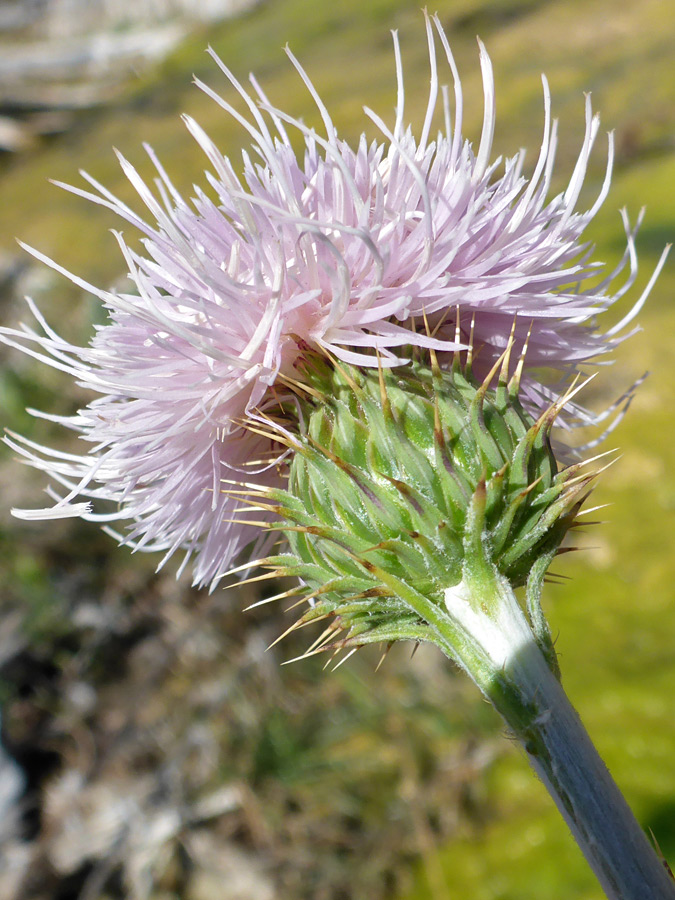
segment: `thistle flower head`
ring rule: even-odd
[[[530,177],[524,176],[522,152],[502,164],[491,159],[495,114],[492,68],[483,46],[479,48],[485,100],[484,124],[477,150],[462,137],[462,92],[457,70],[439,20],[426,18],[432,85],[421,132],[416,137],[406,124],[401,56],[394,37],[398,98],[393,126],[366,108],[381,137],[370,142],[363,135],[355,148],[344,142],[301,65],[288,53],[320,111],[325,133],[319,134],[270,104],[254,77],[250,94],[214,54],[214,58],[249,110],[244,116],[204,84],[200,86],[251,135],[254,153],[244,153],[242,177],[192,118],[184,121],[209,160],[208,187],[185,201],[148,147],[157,175],[153,191],[124,158],[120,165],[150,213],[148,222],[86,174],[91,191],[69,186],[71,191],[113,211],[144,235],[140,250],[116,235],[134,288],[129,293],[100,290],[32,252],[101,300],[110,318],[85,348],[60,339],[31,304],[40,329],[2,329],[1,340],[71,375],[98,396],[74,416],[57,419],[91,444],[85,455],[60,452],[14,436],[8,442],[63,489],[48,489],[56,504],[50,509],[18,513],[30,519],[70,515],[111,523],[128,522],[119,539],[139,549],[195,556],[194,582],[215,583],[245,546],[261,538],[258,526],[237,520],[238,499],[220,489],[224,482],[246,480],[271,488],[283,484],[282,447],[244,424],[288,393],[284,377],[297,377],[296,363],[306,347],[350,365],[394,367],[406,364],[414,347],[446,353],[472,345],[479,351],[474,370],[483,377],[511,340],[516,358],[530,335],[521,386],[522,406],[537,416],[579,368],[611,350],[643,301],[648,289],[618,326],[602,334],[595,319],[631,286],[635,273],[634,232],[626,225],[628,247],[622,265],[600,282],[581,235],[607,194],[612,160],[611,138],[606,178],[596,202],[586,212],[575,209],[599,124],[587,101],[585,138],[568,186],[562,194],[548,198],[557,138],[544,80],[544,136]],[[570,403],[564,421],[568,426],[595,420],[582,406]],[[438,72],[437,52],[454,86],[454,113]],[[304,138],[304,154],[294,152],[288,129]],[[628,264],[627,281],[612,294],[612,280]]]

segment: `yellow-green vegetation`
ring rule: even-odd
[[[76,183],[81,166],[130,202],[132,197],[110,148],[113,144],[149,176],[140,143],[151,143],[180,189],[201,180],[202,156],[179,121],[181,111],[194,116],[233,160],[249,139],[225,114],[189,82],[193,72],[231,100],[234,93],[203,50],[208,42],[243,81],[252,69],[272,100],[318,127],[319,118],[306,91],[281,50],[286,41],[303,62],[345,137],[354,139],[367,126],[361,112],[362,103],[393,119],[394,77],[389,29],[398,28],[403,42],[408,110],[421,117],[428,80],[422,18],[416,2],[384,0],[324,4],[305,0],[270,0],[240,19],[192,35],[159,70],[134,81],[114,106],[84,115],[71,132],[5,164],[0,174],[0,246],[13,253],[12,238],[18,236],[99,285],[115,282],[123,273],[121,258],[107,229],[120,226],[111,215],[45,183],[48,178]],[[605,404],[648,369],[651,373],[608,445],[620,447],[623,457],[603,476],[594,501],[611,506],[591,518],[607,520],[574,537],[582,552],[563,557],[553,568],[571,580],[547,588],[545,600],[567,691],[642,824],[652,829],[665,855],[675,860],[675,651],[674,543],[675,505],[675,446],[672,423],[675,406],[675,280],[672,263],[664,272],[640,320],[643,330],[620,349],[614,368],[603,371],[595,402]],[[675,230],[674,98],[671,63],[675,8],[664,0],[633,0],[620,6],[610,0],[445,0],[436,4],[455,51],[466,91],[466,135],[477,139],[483,111],[475,33],[485,40],[496,70],[498,115],[497,147],[507,155],[526,145],[532,162],[538,149],[542,123],[540,71],[549,75],[555,114],[561,118],[559,165],[562,183],[577,152],[583,129],[583,91],[590,90],[605,127],[616,129],[618,156],[614,188],[593,228],[598,258],[617,261],[624,247],[618,208],[626,204],[632,219],[647,204],[646,221],[638,239],[641,286]],[[411,814],[410,837],[404,864],[416,873],[405,900],[569,900],[600,900],[601,894],[542,786],[536,782],[521,754],[504,739],[482,782],[468,795],[450,791],[446,804],[458,807],[455,837],[443,845],[410,788],[417,778],[382,780],[381,791],[402,792],[403,809],[371,800],[368,828],[379,830],[378,816]],[[268,718],[251,771],[236,773],[255,786],[268,770],[281,783],[306,784],[292,802],[314,804],[314,816],[338,806],[347,825],[362,787],[354,772],[377,771],[398,748],[428,732],[430,748],[461,745],[463,716],[469,733],[487,741],[500,732],[500,723],[467,686],[437,698],[429,687],[419,710],[409,689],[401,703],[412,704],[382,725],[377,708],[381,689],[396,708],[397,679],[357,662],[351,674],[319,674],[316,664],[303,663],[330,710],[335,697],[353,706],[356,728],[337,709],[332,727],[319,723],[321,703],[312,703],[310,725],[302,722],[303,687],[292,712],[281,709]],[[44,613],[55,544],[39,545],[35,527],[10,525],[4,516],[1,580],[15,601],[30,603],[40,636],[52,620]],[[26,430],[21,408],[27,402],[52,409],[48,391],[65,382],[13,358],[0,383],[4,422]],[[73,336],[83,337],[99,314],[71,285],[59,278],[38,297],[53,322]],[[350,870],[353,898],[381,896],[360,890],[360,870]],[[75,542],[90,531],[60,524],[56,532]],[[31,542],[45,555],[37,560],[11,549]],[[343,843],[332,865],[350,865],[349,844]],[[593,169],[598,187],[604,162],[601,138]],[[408,736],[405,721],[418,715],[427,723]],[[97,554],[108,553],[106,539],[94,539]],[[330,791],[321,788],[323,767],[329,768]],[[424,768],[424,749],[419,746],[411,756]],[[346,896],[316,890],[312,898]],[[325,745],[311,744],[314,736],[328,734]],[[298,838],[311,839],[311,829],[298,829]],[[436,677],[427,659],[425,673]]]

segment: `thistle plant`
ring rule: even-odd
[[[598,318],[632,287],[636,273],[635,230],[624,215],[627,249],[617,270],[605,273],[582,236],[609,191],[613,152],[609,138],[607,173],[598,198],[586,212],[576,209],[599,122],[586,101],[586,136],[566,191],[549,198],[557,137],[544,78],[544,135],[533,173],[525,177],[523,152],[504,162],[491,161],[495,92],[489,56],[479,45],[486,108],[478,151],[462,138],[462,91],[451,49],[438,19],[426,17],[432,88],[419,137],[406,124],[401,56],[394,36],[398,97],[393,128],[366,109],[382,140],[345,144],[302,66],[288,53],[319,109],[325,130],[321,135],[271,105],[253,76],[251,96],[216,56],[216,62],[249,109],[247,118],[203,83],[201,87],[251,134],[254,156],[244,153],[242,178],[193,119],[185,123],[210,160],[209,187],[186,202],[148,147],[157,175],[154,192],[122,157],[122,167],[155,221],[148,223],[87,174],[93,191],[64,187],[115,212],[145,235],[141,252],[117,236],[134,288],[130,293],[99,290],[33,250],[29,251],[102,300],[110,319],[82,349],[54,332],[29,300],[40,330],[2,328],[0,340],[68,373],[98,396],[73,417],[44,416],[78,432],[92,447],[83,456],[48,448],[12,434],[6,440],[28,463],[50,475],[51,509],[13,511],[24,518],[80,517],[107,523],[128,522],[118,540],[143,551],[184,552],[183,568],[193,559],[193,583],[213,588],[226,576],[249,572],[253,581],[289,575],[297,586],[281,593],[303,607],[291,628],[322,622],[305,655],[330,651],[343,661],[364,643],[433,642],[469,675],[506,721],[545,783],[610,899],[674,898],[675,887],[597,754],[562,689],[555,649],[540,601],[545,574],[570,528],[578,521],[600,468],[568,436],[579,425],[609,430],[627,408],[632,389],[599,415],[582,406],[584,375],[625,339],[663,263],[620,322],[603,332]],[[437,73],[437,41],[454,83],[454,112]],[[286,129],[298,131],[306,147],[299,158]],[[432,134],[439,104],[444,128]]]

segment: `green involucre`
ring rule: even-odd
[[[379,370],[333,364],[309,354],[304,361],[303,379],[315,393],[303,403],[303,419],[291,464],[287,490],[272,492],[291,551],[267,561],[280,572],[300,578],[313,600],[301,622],[334,614],[342,634],[339,647],[404,638],[431,639],[430,619],[444,608],[444,591],[464,579],[490,578],[498,571],[514,588],[528,583],[528,612],[533,629],[545,650],[551,650],[548,632],[538,604],[542,578],[585,497],[592,475],[579,475],[580,464],[559,471],[548,437],[561,403],[554,405],[535,422],[519,403],[516,379],[493,388],[477,382],[457,364],[447,371],[415,361],[406,366]]]

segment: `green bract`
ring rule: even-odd
[[[310,604],[300,623],[328,616],[335,617],[324,639],[332,648],[399,639],[433,640],[434,608],[444,611],[444,592],[461,581],[477,581],[503,576],[514,588],[528,583],[528,611],[533,630],[543,648],[552,655],[548,630],[539,608],[539,593],[544,573],[576,515],[593,476],[579,473],[582,463],[559,470],[548,439],[552,425],[564,401],[560,400],[534,421],[518,400],[518,376],[506,384],[507,357],[496,389],[488,386],[496,371],[481,385],[457,361],[448,371],[416,361],[391,369],[363,369],[325,361],[310,354],[304,359],[302,377],[312,394],[301,401],[301,426],[295,439],[287,489],[266,493],[280,518],[291,552],[264,561],[277,572],[298,577],[307,588]]]

